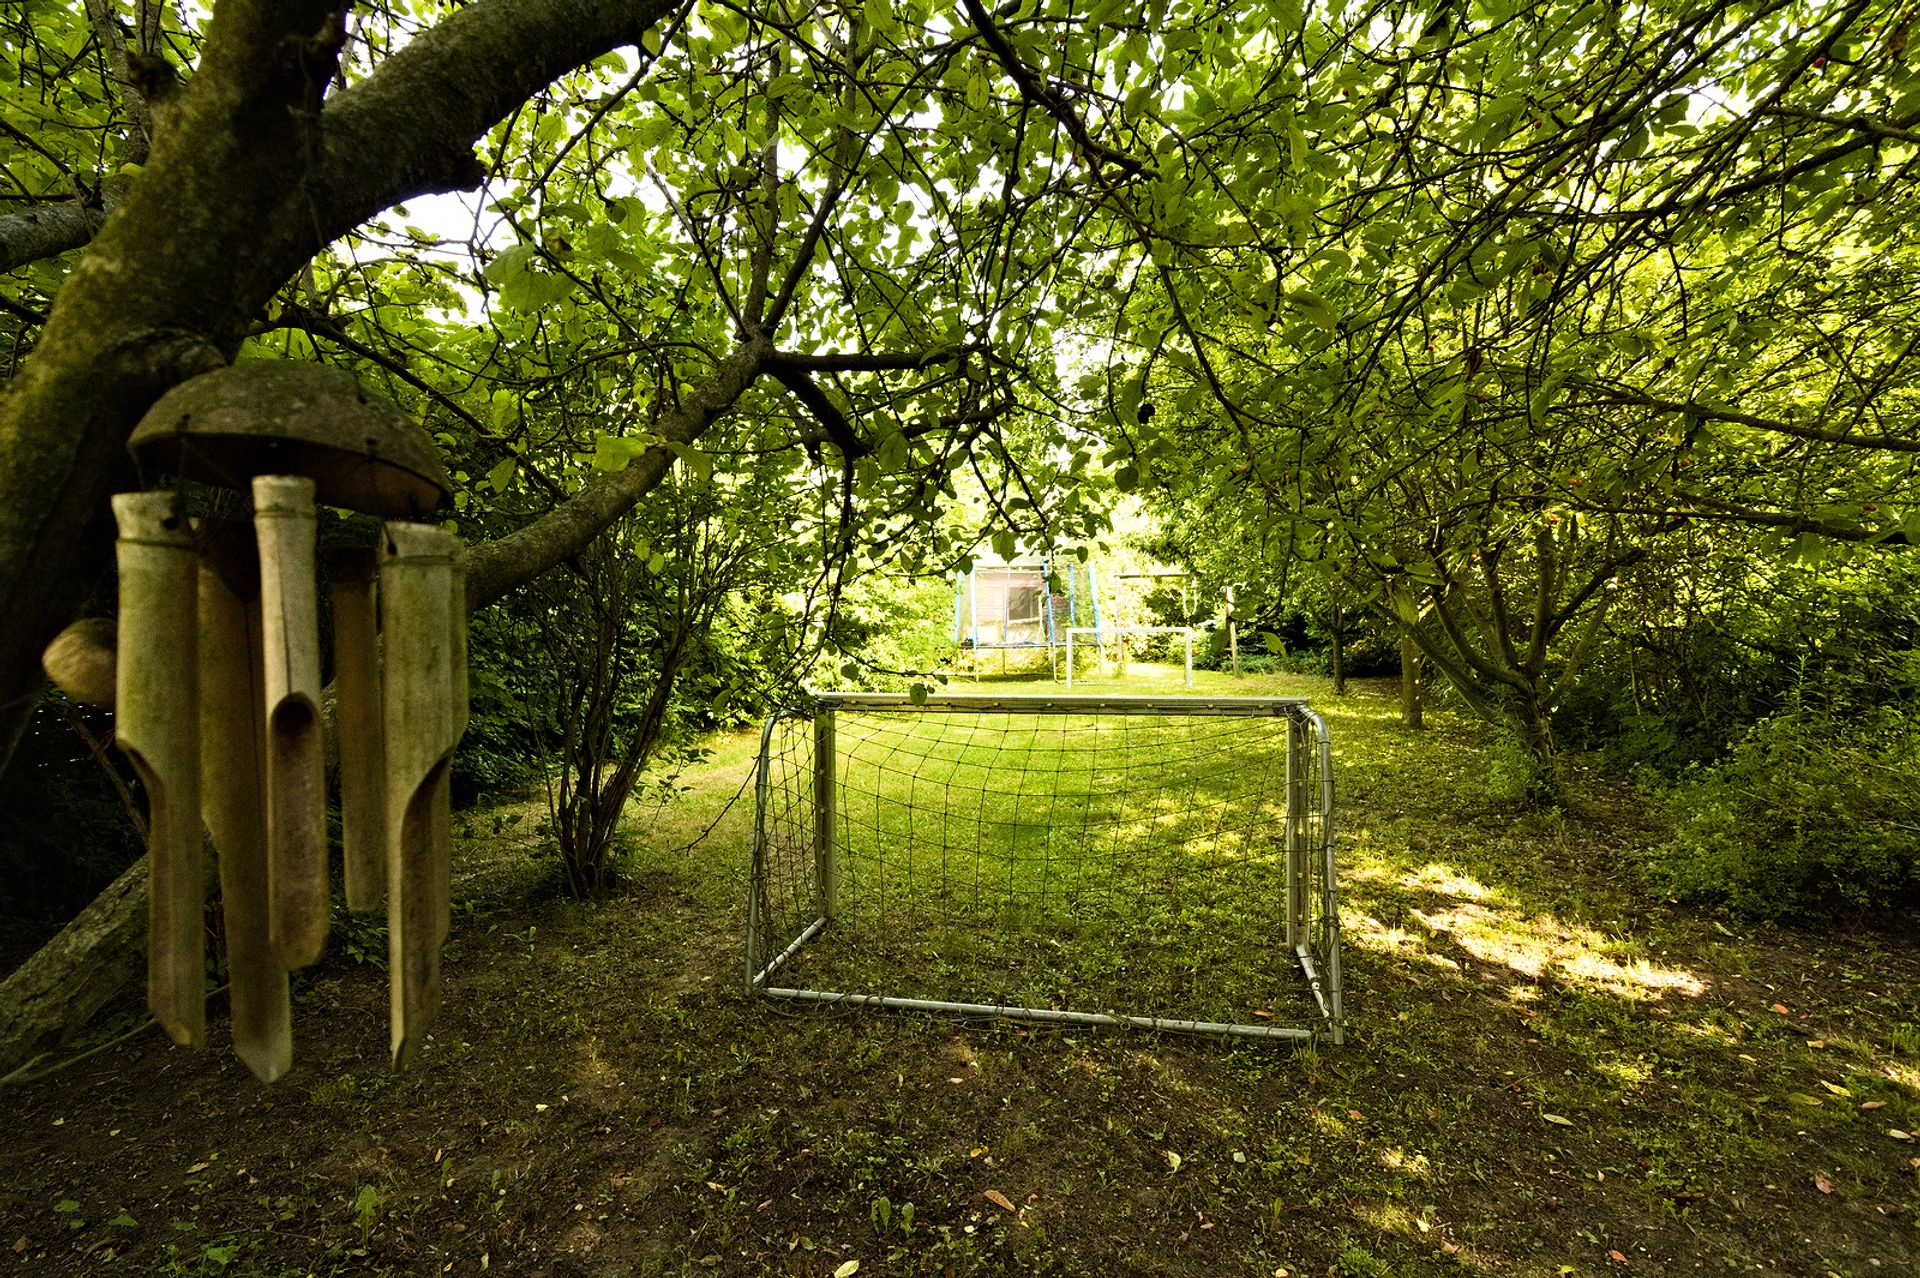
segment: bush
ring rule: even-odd
[[[1889,708],[1844,719],[1797,707],[1753,725],[1723,762],[1693,771],[1667,795],[1677,836],[1655,855],[1654,872],[1680,898],[1723,903],[1755,917],[1894,909],[1920,902],[1920,735],[1910,714]]]

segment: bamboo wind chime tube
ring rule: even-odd
[[[198,553],[176,496],[165,491],[119,494],[112,499],[120,536],[117,549],[120,589],[115,700],[116,741],[133,762],[149,799],[149,863],[148,1002],[154,1017],[176,1043],[202,1047],[205,1037],[204,948],[203,908],[205,895],[200,807],[200,740],[197,701],[195,583]]]
[[[450,912],[449,763],[466,717],[464,603],[456,537],[431,525],[388,523],[380,587],[380,612],[384,651],[383,690],[387,767],[386,822],[391,1000],[391,1041],[394,1064],[403,1069],[417,1054],[440,1000],[439,950],[448,932]]]
[[[253,538],[234,525],[224,539],[217,536],[202,561],[199,575],[202,812],[218,856],[230,984],[229,998],[235,1052],[260,1081],[271,1083],[286,1073],[292,1062],[291,1004],[287,973],[271,940],[265,793],[264,663]]]
[[[333,644],[345,892],[348,909],[358,916],[379,909],[385,897],[385,771],[375,583],[376,556],[372,550],[357,548],[336,553],[332,559]]]
[[[267,760],[267,826],[272,939],[285,968],[300,968],[317,962],[325,951],[329,922],[324,742],[320,710],[321,691],[315,549],[314,481],[297,476],[261,476],[254,478],[255,527],[259,545]]]

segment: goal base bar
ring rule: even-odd
[[[1132,1016],[1053,1009],[931,1000],[766,986],[759,991],[769,997],[808,1002],[829,1003],[965,1016],[988,1017],[1034,1023],[1138,1028],[1157,1031],[1269,1040],[1310,1041],[1316,1036],[1312,1030],[1297,1027],[1238,1024]]]
[[[1317,1031],[1300,1027],[1228,1023],[977,1003],[920,999],[768,985],[772,976],[830,924],[828,918],[815,919],[792,943],[748,979],[749,991],[769,997],[802,1002],[829,1003],[975,1017],[988,1017],[1041,1024],[1065,1024],[1140,1028],[1154,1031],[1267,1040],[1312,1041]],[[1301,943],[1294,951],[1326,1026],[1325,1032],[1335,1046],[1344,1043],[1344,1027],[1330,1000],[1309,946]]]

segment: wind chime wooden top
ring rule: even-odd
[[[451,491],[447,473],[425,432],[391,402],[369,391],[349,373],[318,364],[274,360],[245,362],[190,379],[169,391],[148,412],[132,433],[128,448],[146,470],[241,489],[259,475],[292,475],[313,479],[318,502],[390,519],[416,519],[445,505]]]
[[[278,1079],[293,1063],[288,972],[320,960],[331,912],[316,542],[316,502],[385,518],[378,554],[350,554],[330,571],[346,903],[355,914],[385,906],[389,925],[393,1056],[399,1065],[417,1053],[439,1002],[439,950],[449,923],[448,761],[465,725],[465,613],[459,543],[450,531],[411,521],[446,502],[450,486],[432,444],[410,419],[341,370],[266,360],[205,374],[168,392],[135,429],[128,448],[148,472],[251,490],[253,521],[186,520],[176,491],[119,494],[121,603],[117,645],[116,733],[145,779],[151,805],[149,1005],[177,1042],[204,1042],[201,824],[218,852],[235,1050],[262,1081]]]

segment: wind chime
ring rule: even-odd
[[[345,900],[356,915],[386,907],[389,928],[392,1059],[400,1067],[414,1055],[439,1004],[439,950],[449,928],[449,760],[467,719],[464,583],[457,537],[416,519],[446,503],[449,482],[431,444],[414,423],[345,373],[315,364],[247,362],[186,381],[163,397],[136,428],[128,446],[146,474],[251,492],[252,520],[188,518],[179,490],[130,492],[115,497],[120,588],[114,730],[150,795],[149,1007],[176,1043],[205,1043],[203,826],[216,853],[229,963],[234,1050],[263,1082],[278,1079],[293,1061],[288,972],[318,962],[327,943],[330,904],[317,518],[318,503],[380,518],[377,546],[328,553]]]

